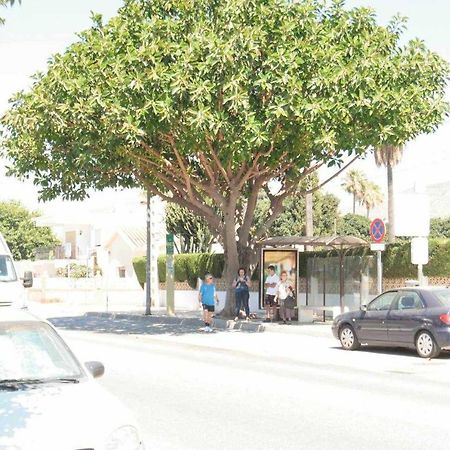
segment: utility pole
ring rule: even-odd
[[[149,191],[147,190],[146,216],[146,304],[145,315],[151,315],[151,196]]]

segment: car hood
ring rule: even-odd
[[[347,320],[356,319],[360,318],[362,316],[363,312],[362,310],[358,310],[356,311],[352,311],[348,312],[338,315],[335,319],[335,323],[340,322],[343,320]]]
[[[58,384],[38,385],[31,388],[17,391],[0,391],[0,449],[7,448],[17,450],[68,450],[89,449],[102,450],[110,433],[121,426],[134,424],[129,412],[113,397],[104,390],[94,381],[90,380],[76,384]]]

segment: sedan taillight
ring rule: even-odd
[[[440,321],[447,325],[450,325],[450,314],[446,313],[448,314],[444,314],[440,315],[439,319],[442,320]]]

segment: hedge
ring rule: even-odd
[[[200,253],[196,254],[180,254],[174,256],[174,275],[175,281],[182,282],[187,281],[192,288],[196,287],[198,277],[202,279],[207,272],[212,273],[214,277],[221,278],[224,267],[224,254],[217,254]],[[410,242],[401,242],[395,244],[387,245],[382,257],[383,261],[383,273],[385,278],[417,278],[417,266],[411,264],[411,257]],[[429,239],[429,263],[424,266],[424,276],[450,276],[450,239]],[[306,276],[307,259],[314,256],[319,257],[337,256],[337,251],[317,251],[317,252],[300,253],[300,261],[299,274],[301,278]],[[145,257],[138,257],[133,260],[134,270],[142,287],[145,281]],[[159,256],[158,261],[158,273],[160,282],[166,282],[166,256]],[[353,256],[374,256],[368,247],[347,250],[346,255]],[[252,276],[252,280],[259,280],[259,267]]]
[[[174,256],[174,279],[178,282],[183,282],[187,281],[192,288],[196,287],[198,278],[203,278],[206,273],[210,273],[217,278],[221,278],[224,267],[224,254],[219,254],[200,253],[196,254],[179,254]],[[133,260],[134,269],[142,288],[145,282],[146,262],[146,257],[138,257]],[[158,271],[159,281],[163,283],[166,281],[166,255],[158,257]]]
[[[417,266],[411,263],[411,244],[407,241],[398,243],[386,245],[386,250],[382,253],[383,271],[384,278],[417,278]],[[424,266],[424,276],[450,276],[450,239],[429,239],[429,263]],[[322,251],[320,252],[304,253],[300,254],[300,267],[299,272],[300,276],[306,276],[306,259],[312,256],[320,257],[335,256],[339,254],[335,251]],[[346,255],[353,256],[373,256],[374,254],[368,247],[347,250]]]

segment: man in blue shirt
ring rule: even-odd
[[[215,301],[219,302],[218,301],[218,297],[216,291],[216,287],[213,281],[213,276],[210,274],[206,274],[204,283],[202,283],[199,292],[199,302],[203,309],[203,318],[205,325],[205,332],[212,332],[211,323],[213,313],[215,309]]]

